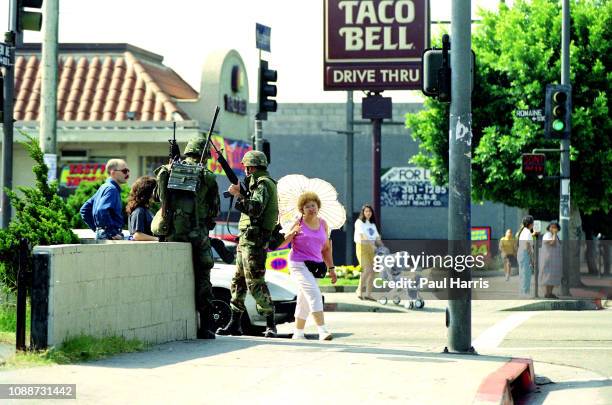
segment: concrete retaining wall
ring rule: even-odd
[[[194,283],[191,258],[191,245],[184,243],[131,242],[117,241],[104,243],[80,245],[39,246],[34,249],[35,263],[32,316],[32,339],[37,347],[60,345],[66,338],[82,334],[98,337],[109,336],[123,336],[153,343],[196,338],[196,316],[194,298]],[[38,295],[45,295],[45,289],[48,295],[48,301]]]

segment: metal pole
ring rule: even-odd
[[[372,120],[372,160],[373,164],[372,169],[372,204],[377,224],[378,231],[382,233],[382,223],[380,201],[380,184],[381,162],[381,133],[382,119],[376,118]]]
[[[8,196],[4,191],[5,188],[12,190],[13,167],[13,110],[14,88],[14,66],[5,67],[4,78],[4,103],[3,108],[4,112],[3,129],[4,136],[2,146],[2,180],[0,185],[1,201],[1,208],[2,212],[0,225],[3,229],[7,228],[11,218],[11,208]],[[10,0],[9,19],[9,31],[5,40],[8,46],[14,46],[20,42],[18,34],[15,34],[17,26],[17,0]]]
[[[41,104],[41,110],[42,114],[40,127],[39,140],[43,153],[57,155],[57,149],[56,127],[57,117],[57,91],[58,69],[58,17],[59,11],[58,0],[44,0],[44,14],[43,27],[44,35],[42,47],[42,78],[41,91],[42,95]],[[53,174],[52,178],[57,177]]]
[[[255,150],[262,151],[263,151],[263,146],[262,125],[262,120],[256,119],[255,120],[255,133],[253,146]]]
[[[560,197],[560,219],[562,246],[562,266],[563,272],[561,288],[561,294],[564,296],[569,296],[570,270],[569,266],[570,260],[570,235],[569,231],[570,209],[570,138],[562,139],[560,143],[560,174],[561,178]],[[561,84],[570,84],[570,56],[569,52],[570,30],[570,5],[569,0],[563,0],[562,5],[562,38],[561,42],[562,46],[561,53]]]
[[[354,135],[353,130],[354,112],[353,91],[347,91],[346,120],[346,174],[345,178],[346,190],[346,202],[347,220],[345,225],[346,235],[346,258],[345,263],[350,266],[353,262],[353,238],[354,230],[353,215],[354,211],[353,198],[353,149]]]
[[[469,249],[471,218],[471,141],[472,137],[471,108],[471,4],[470,0],[453,0],[451,20],[451,91],[452,99],[450,107],[449,156],[449,217],[448,238],[451,244],[459,248],[452,248],[452,254],[470,254]],[[471,343],[471,290],[465,290],[458,298],[454,293],[448,303],[448,350],[452,352],[472,352]],[[471,272],[467,269],[461,273],[454,273],[453,277],[461,276],[463,280],[471,280]]]
[[[255,116],[255,131],[253,141],[253,148],[259,151],[263,151],[263,144],[262,125],[262,121],[259,117],[259,112]],[[259,56],[259,60],[258,65],[261,69],[261,65],[262,53],[260,48],[258,51]],[[260,97],[258,92],[258,106],[259,104],[259,97]],[[261,85],[261,83],[258,84]]]

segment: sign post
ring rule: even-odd
[[[261,51],[270,52],[271,48],[270,46],[271,40],[271,27],[256,23],[256,48],[259,49],[259,59],[258,64],[259,68],[258,73],[258,78],[261,74],[262,64]],[[254,124],[255,132],[253,138],[253,150],[263,151],[263,136],[262,119],[259,113],[257,113],[255,119],[255,126]],[[258,88],[258,107],[260,104],[260,98],[262,97],[260,88]],[[258,86],[261,87],[262,85],[260,77]]]

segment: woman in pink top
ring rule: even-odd
[[[310,192],[305,192],[298,199],[297,206],[302,215],[302,217],[287,235],[284,244],[292,243],[291,251],[289,257],[289,267],[291,276],[298,285],[298,294],[295,315],[295,331],[292,339],[305,339],[304,330],[307,317],[311,312],[317,326],[319,334],[319,340],[332,340],[332,335],[325,325],[324,321],[322,296],[316,279],[306,266],[304,261],[326,262],[329,275],[333,284],[337,281],[333,263],[331,244],[329,238],[329,229],[324,220],[317,216],[322,203],[316,193]]]

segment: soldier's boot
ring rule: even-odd
[[[231,313],[231,318],[228,324],[223,328],[217,328],[216,334],[225,336],[229,335],[234,336],[242,336],[243,334],[241,326],[242,311],[238,311],[232,310]]]
[[[209,310],[205,311],[200,311],[200,323],[199,327],[197,331],[197,339],[215,339],[216,337],[214,330],[214,321],[212,317],[212,312]]]
[[[277,333],[277,330],[275,325],[274,312],[271,313],[266,316],[266,322],[267,326],[266,329],[263,334],[265,338],[272,338],[276,337]]]

